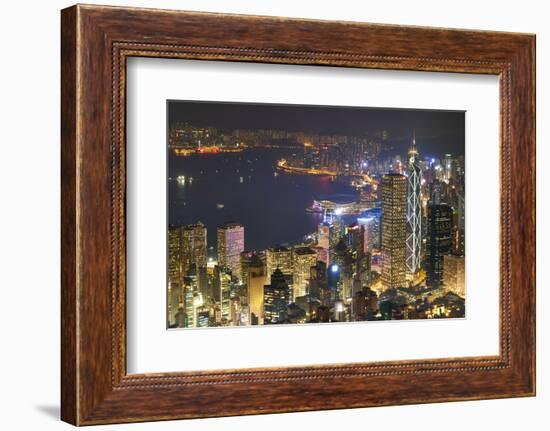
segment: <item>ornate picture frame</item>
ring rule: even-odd
[[[76,425],[82,425],[422,403],[527,396],[535,395],[535,35],[523,34],[279,18],[81,5],[62,10],[61,19],[61,98],[62,234],[61,419]],[[496,356],[266,368],[144,374],[126,373],[126,60],[131,57],[146,57],[377,69],[488,74],[500,77],[500,353]]]

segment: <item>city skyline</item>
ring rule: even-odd
[[[330,135],[362,136],[367,132],[373,134],[387,131],[389,142],[399,154],[406,155],[413,133],[423,144],[423,153],[441,157],[446,153],[464,156],[465,126],[464,111],[361,107],[285,104],[185,101],[169,100],[168,124],[182,122],[201,127],[214,127],[226,131],[239,129],[258,130],[264,129],[287,130],[292,132],[315,133]]]
[[[168,106],[168,191],[167,328],[185,328],[465,317],[464,255],[465,209],[464,113],[445,111],[423,111],[365,108],[182,102],[171,101]],[[425,152],[426,137],[453,135],[437,151]],[[399,130],[409,135],[406,147],[392,136]],[[390,128],[380,128],[390,120],[398,122]],[[364,121],[378,118],[377,128]]]

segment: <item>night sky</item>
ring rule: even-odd
[[[414,131],[420,155],[441,156],[446,153],[454,155],[464,155],[465,133],[465,111],[420,110],[400,109],[298,105],[204,102],[168,101],[168,117],[169,124],[176,122],[186,122],[199,127],[211,126],[226,131],[237,129],[276,129],[329,135],[333,134],[355,136],[373,135],[383,130],[388,132],[388,144],[392,147],[391,154],[405,155]]]

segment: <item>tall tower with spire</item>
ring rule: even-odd
[[[407,258],[406,262],[409,276],[414,276],[420,268],[421,264],[422,221],[421,204],[421,178],[422,174],[419,162],[419,153],[416,145],[415,134],[413,133],[412,142],[408,151],[408,190],[407,213]]]

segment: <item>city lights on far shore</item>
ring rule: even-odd
[[[407,151],[391,135],[363,131],[354,137],[284,130],[217,129],[213,127],[198,127],[186,123],[171,125],[168,157],[176,168],[169,170],[169,207],[178,207],[178,212],[169,218],[179,222],[168,227],[167,286],[167,327],[172,328],[193,328],[447,318],[460,318],[465,316],[464,256],[465,188],[464,158],[460,153],[423,155],[422,138],[416,139],[412,133]],[[302,218],[310,224],[297,223]]]

